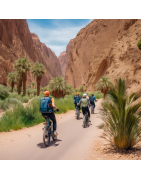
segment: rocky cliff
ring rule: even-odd
[[[45,66],[46,70],[46,72],[42,79],[41,86],[46,86],[51,78],[53,77],[57,77],[57,76],[61,75],[61,69],[60,64],[57,57],[53,51],[43,43],[41,43],[37,35],[33,33],[31,33],[33,41],[34,52],[35,56],[36,59]]]
[[[114,81],[120,77],[125,78],[127,81],[128,90],[131,91],[139,90],[141,87],[140,74],[141,76],[141,51],[137,48],[137,43],[141,37],[141,20],[137,20],[131,19],[126,20],[120,19],[122,20],[96,20],[92,21],[89,25],[82,29],[80,31],[77,35],[72,46],[66,71],[65,77],[68,83],[78,88],[83,84],[89,92],[95,90],[95,85],[101,76],[108,76]]]
[[[66,51],[62,52],[59,56],[58,59],[60,63],[62,74],[64,77],[65,75],[65,73],[67,65],[69,58],[70,53],[72,45],[73,45],[73,39],[71,39],[68,44],[66,48]]]
[[[26,20],[7,19],[9,20],[3,19],[5,20],[0,20],[0,84],[7,85],[7,73],[13,71],[13,66],[15,61],[19,58],[24,57],[28,58],[31,63],[32,64],[36,62],[39,62],[44,64],[47,70],[47,71],[43,78],[42,79],[41,86],[46,86],[48,82],[51,77],[55,77],[61,74],[61,70],[60,65],[54,53],[47,47],[42,43],[40,42],[38,37],[34,34],[30,33]],[[33,79],[30,72],[29,71],[27,80],[29,84]]]

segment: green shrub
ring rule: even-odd
[[[141,51],[141,38],[137,44],[138,47]]]
[[[42,116],[40,112],[39,114],[39,109],[38,105],[35,100],[34,102],[31,102],[31,106],[27,106],[24,108],[22,104],[15,105],[15,108],[14,106],[13,111],[6,111],[6,112],[1,119],[0,124],[0,132],[6,131],[10,131],[10,129],[12,129],[16,130],[20,129],[24,127],[29,127],[40,123],[45,121],[45,120]]]
[[[9,106],[8,102],[4,100],[0,100],[0,108],[4,110],[5,110],[9,108]]]
[[[20,101],[22,102],[22,97],[16,93],[10,93],[9,99],[10,98],[15,98]]]
[[[7,98],[9,96],[8,89],[8,88],[0,84],[0,99],[2,99],[2,100]]]
[[[29,97],[28,96],[24,96],[22,101],[23,103],[27,103],[29,101]]]
[[[17,104],[22,102],[16,98],[8,98],[7,101],[9,104]]]
[[[103,122],[104,120],[104,125],[103,127],[104,133],[103,137],[112,143],[119,149],[126,149],[126,150],[130,149],[140,141],[141,141],[141,102],[136,102],[140,97],[140,93],[133,93],[130,95],[127,94],[127,89],[125,85],[125,81],[121,79],[119,79],[117,85],[111,89],[108,93],[108,99],[102,103],[102,107],[100,111]]]
[[[104,98],[103,97],[103,93],[99,92],[101,91],[97,91],[92,93],[94,94],[94,95],[96,99]]]

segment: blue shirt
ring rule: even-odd
[[[94,95],[93,97],[94,101],[97,101]]]

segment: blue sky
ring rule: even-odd
[[[92,20],[93,19],[27,19],[27,22],[29,26],[30,32],[37,34],[41,42],[46,44],[52,51],[54,51],[57,56],[59,56],[61,52],[65,51],[66,49],[66,47],[70,40],[71,39],[75,38],[78,32],[84,27],[89,24]]]

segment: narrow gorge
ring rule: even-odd
[[[89,24],[84,28],[80,30],[75,38],[74,38],[72,47],[70,53],[68,63],[66,68],[65,77],[66,81],[71,85],[76,88],[78,88],[82,85],[84,85],[87,91],[95,91],[95,85],[101,76],[109,76],[114,83],[119,77],[126,79],[127,85],[129,91],[138,91],[141,87],[141,83],[140,79],[141,73],[141,51],[138,49],[137,44],[141,37],[141,20],[131,19],[107,19],[102,20],[98,19],[98,20],[95,19]]]
[[[49,81],[52,77],[56,77],[62,74],[60,64],[57,57],[53,51],[43,43],[41,43],[37,35],[33,33],[30,32],[27,22],[23,19],[2,19],[4,20],[0,20],[0,84],[6,85],[7,87],[7,75],[8,73],[13,71],[13,68],[15,60],[20,59],[18,58],[24,57],[28,58],[30,63],[32,64],[36,62],[40,62],[41,63],[45,66],[46,70],[45,74],[44,74],[41,82],[41,86],[43,87],[47,85]],[[29,71],[28,74],[27,84],[31,83],[32,80],[33,82],[33,78],[30,72]]]

